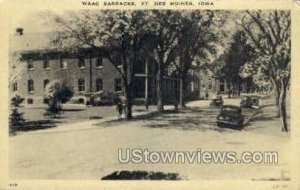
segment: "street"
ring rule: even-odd
[[[248,119],[244,130],[239,131],[216,127],[215,120],[219,110],[209,108],[208,101],[194,101],[187,104],[187,108],[175,113],[170,111],[158,116],[155,112],[144,115],[140,115],[132,121],[126,122],[113,119],[104,122],[94,121],[87,121],[69,125],[67,129],[63,125],[53,128],[43,130],[20,133],[10,138],[10,177],[18,179],[88,179],[99,180],[103,177],[119,170],[139,170],[169,172],[178,173],[182,179],[210,179],[214,180],[231,179],[258,180],[267,180],[288,178],[289,164],[288,160],[289,156],[288,146],[290,142],[289,135],[280,133],[277,119],[269,122],[275,125],[270,125],[268,120],[254,122],[249,118],[254,116],[257,110],[253,109],[243,109],[243,113]],[[123,164],[118,161],[118,150],[118,149],[137,148],[160,151],[194,151],[199,149],[206,151],[235,151],[239,153],[246,151],[278,151],[279,164],[203,164],[193,163],[177,164],[173,163],[167,164],[160,163],[156,164],[135,164],[131,163]],[[225,99],[225,104],[239,105],[240,99]]]

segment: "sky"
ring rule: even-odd
[[[15,34],[15,29],[19,27],[21,27],[24,29],[24,33],[29,33],[44,32],[48,32],[52,30],[53,30],[53,26],[49,25],[48,21],[50,20],[46,20],[50,18],[46,16],[47,11],[45,10],[41,10],[43,11],[30,11],[26,13],[22,14],[17,14],[13,16],[10,17],[10,29],[9,33],[11,34]],[[51,11],[61,15],[62,12],[58,11],[57,11]]]
[[[10,16],[10,29],[9,33],[11,34],[15,34],[15,29],[19,27],[20,27],[24,28],[24,32],[34,33],[37,32],[48,32],[52,30],[53,30],[53,25],[51,28],[51,25],[47,24],[47,18],[50,18],[45,14],[50,10],[45,9],[43,10],[38,10],[40,11],[35,10],[31,10],[21,11],[20,9],[20,14],[18,14],[10,13],[14,16]],[[50,11],[52,12],[53,12],[57,14],[63,14],[64,10],[55,9]],[[235,24],[230,24],[226,26],[227,30],[229,31],[234,28],[232,28]],[[231,29],[227,29],[229,28],[231,28]]]

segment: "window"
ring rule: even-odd
[[[78,82],[78,91],[81,92],[85,91],[85,80],[83,79],[79,79]]]
[[[221,79],[220,82],[219,86],[219,90],[220,92],[224,92],[225,90],[225,83],[223,79]]]
[[[96,81],[96,91],[102,91],[103,89],[103,82],[101,78],[97,78]]]
[[[85,66],[85,62],[84,58],[79,58],[78,65],[79,68],[84,68]]]
[[[133,64],[133,72],[137,74],[145,74],[146,72],[146,62],[145,60],[143,61],[138,61],[137,64]]]
[[[14,82],[12,86],[13,87],[13,91],[17,91],[17,82]]]
[[[120,78],[116,78],[115,81],[115,91],[121,91],[122,89],[122,80]]]
[[[48,69],[49,67],[49,60],[47,56],[45,56],[43,62],[43,69]]]
[[[60,68],[62,69],[66,69],[67,67],[68,62],[67,61],[66,59],[60,58]]]
[[[28,98],[27,100],[27,104],[33,104],[33,99],[32,98]]]
[[[43,103],[45,104],[49,104],[49,99],[47,98],[43,98]]]
[[[119,68],[123,66],[122,61],[122,56],[120,55],[118,55],[115,59],[116,62],[114,63],[118,66],[116,67],[120,67]]]
[[[43,83],[44,88],[44,90],[49,83],[49,80],[47,79],[45,79]]]
[[[27,62],[27,69],[29,70],[33,70],[34,68],[33,63],[33,59],[28,59]]]
[[[96,60],[96,67],[99,68],[103,67],[103,64],[102,57],[98,57]]]
[[[33,93],[34,91],[34,81],[32,80],[28,80],[28,91],[29,93]]]

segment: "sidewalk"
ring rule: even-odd
[[[95,129],[95,125],[99,126],[108,122],[113,122],[117,125],[124,124],[124,125],[128,125],[130,121],[124,121],[124,114],[122,120],[118,120],[118,116],[114,116],[106,117],[101,119],[93,120],[82,121],[73,123],[64,123],[62,124],[58,123],[57,126],[50,128],[39,130],[27,132],[18,132],[18,136],[20,134],[24,135],[33,134],[52,133],[59,132],[63,132],[81,130]],[[192,108],[206,108],[206,107],[210,109],[209,106],[210,100],[194,100],[196,101],[191,101],[186,103],[187,107]],[[156,107],[157,106],[153,105],[149,107],[149,111],[144,110],[140,111],[134,111],[133,109],[133,117],[135,118],[140,116],[144,116],[154,114],[156,113]],[[237,98],[224,98],[224,104],[229,104],[239,106],[240,97]],[[174,106],[170,105],[165,105],[164,108],[166,111],[169,110],[174,110]],[[251,118],[247,118],[247,120],[249,119]]]
[[[25,135],[34,134],[49,133],[62,132],[82,130],[95,129],[96,126],[100,126],[107,123],[112,123],[116,125],[130,125],[130,121],[118,120],[118,116],[109,116],[111,117],[106,117],[101,119],[93,120],[82,121],[74,123],[69,123],[59,124],[58,122],[57,126],[50,128],[39,130],[27,132],[18,132],[18,136],[20,134]],[[186,104],[188,108],[196,109],[201,108],[208,108],[207,111],[210,112],[209,104],[210,100],[197,100],[195,101],[191,101]],[[156,105],[155,107],[154,105],[149,107],[149,111],[144,110],[138,111],[133,111],[133,116],[134,118],[154,114],[156,113]],[[241,97],[237,97],[235,98],[224,98],[224,104],[227,104],[239,106],[240,101]],[[247,126],[250,122],[251,124],[252,117],[253,117],[260,112],[261,112],[261,109],[255,109],[257,110],[252,110],[252,113],[246,117],[245,123]],[[166,105],[168,106],[164,106],[165,110],[174,110],[174,106],[170,105]],[[262,105],[264,104],[264,101],[261,101]],[[136,122],[136,120],[131,120]],[[217,114],[219,113],[215,113],[215,115]],[[160,125],[159,122],[158,125]],[[216,118],[211,118],[214,119]]]
[[[19,134],[25,135],[34,134],[51,133],[62,132],[73,131],[82,130],[95,129],[95,124],[99,124],[112,121],[118,121],[118,116],[110,116],[112,117],[107,117],[102,119],[94,120],[83,121],[75,123],[63,124],[57,124],[57,126],[50,128],[39,130],[27,132],[17,132],[19,136]],[[156,112],[155,106],[150,106],[149,111],[137,112],[139,111],[133,112],[133,117],[150,114]],[[164,106],[165,110],[169,110],[174,109],[174,106]],[[122,121],[125,123],[126,123],[126,121]],[[123,114],[123,118],[124,120],[124,116]]]

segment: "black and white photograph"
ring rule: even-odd
[[[136,10],[104,9],[54,10],[50,9],[32,11],[9,21],[9,58],[8,89],[9,93],[8,144],[8,174],[10,179],[19,180],[95,180],[100,181],[125,180],[140,180],[145,181],[242,180],[254,182],[288,182],[292,180],[291,173],[293,166],[291,162],[291,134],[295,126],[291,126],[291,55],[292,49],[291,32],[291,11],[286,9],[246,9],[242,10],[186,9],[166,9]]]

